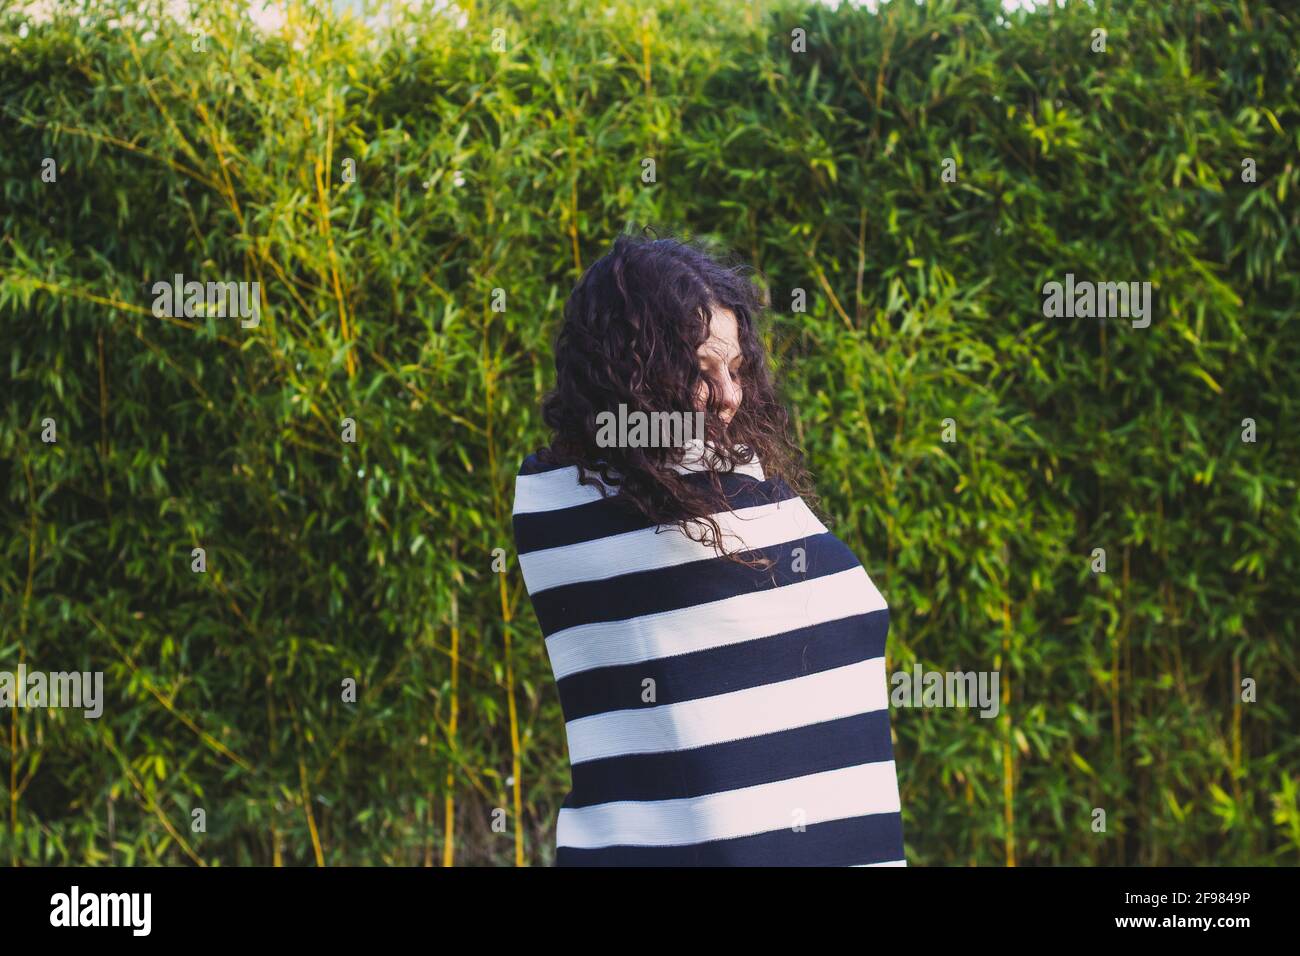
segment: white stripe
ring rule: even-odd
[[[718,450],[719,446],[712,443],[706,444],[702,438],[696,437],[684,443],[681,463],[671,466],[681,473],[719,469],[722,463]],[[764,480],[761,465],[756,456],[751,462],[744,464],[737,464],[734,469],[735,473],[746,474]],[[735,447],[734,453],[741,454],[749,450],[744,445]]]
[[[884,657],[879,657],[787,680],[672,704],[594,714],[565,723],[571,764],[617,756],[687,750],[807,726],[854,715],[886,709],[888,701]]]
[[[603,580],[625,574],[671,567],[719,556],[712,547],[690,538],[675,525],[662,528],[647,528],[520,555],[519,560],[528,592],[533,596],[550,588],[581,582]],[[722,532],[724,548],[730,552],[764,548],[814,535],[825,534],[826,530],[800,498],[793,498],[713,515]]]
[[[516,477],[513,514],[551,511],[589,503],[601,499],[602,495],[597,487],[578,484],[578,466],[570,466],[554,470]],[[682,463],[670,465],[673,469],[682,474],[706,470],[709,463],[698,450],[688,450]],[[760,462],[756,459],[749,463],[736,465],[734,473],[747,475],[762,481],[766,479]],[[613,470],[610,477],[618,477],[618,472]],[[617,488],[609,487],[612,492],[617,493]]]
[[[749,463],[737,463],[732,471],[720,470],[719,475],[733,474],[745,475],[765,482],[766,476],[757,460]],[[682,474],[708,470],[702,467],[690,467],[679,464],[674,464],[670,467]]]
[[[546,638],[547,651],[556,680],[589,669],[640,662],[739,643],[886,608],[885,601],[861,565],[846,570],[793,584],[628,620],[586,624],[560,630]]]
[[[661,801],[607,803],[589,807],[560,809],[557,824],[557,847],[599,848],[613,845],[672,846],[728,839],[876,813],[898,812],[900,808],[894,761],[890,760],[830,771],[698,797]]]
[[[514,514],[550,511],[577,506],[602,499],[602,494],[598,487],[578,484],[578,470],[575,465],[530,475],[517,475],[515,488]]]
[[[884,866],[891,867],[904,867],[907,865],[905,860],[895,860],[893,861],[889,861],[864,864],[854,864],[855,867],[880,867]]]

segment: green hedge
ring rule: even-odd
[[[893,1],[880,8],[684,0],[616,5],[602,16],[585,3],[520,0],[473,6],[463,23],[426,11],[369,34],[355,21],[295,8],[284,32],[261,32],[225,2],[186,25],[99,3],[44,23],[0,13],[1,391],[0,670],[103,671],[107,704],[98,721],[61,709],[0,711],[0,859],[19,864],[546,864],[553,858],[554,816],[568,783],[562,714],[511,546],[509,517],[517,463],[545,439],[536,406],[551,377],[550,345],[567,291],[618,232],[648,223],[722,242],[759,268],[773,300],[770,342],[831,527],[858,552],[892,607],[890,670],[999,670],[1003,703],[994,720],[960,708],[893,710],[909,861],[913,864],[1296,864],[1299,853],[1300,512],[1297,157],[1299,12],[1284,2],[1086,3],[1004,15],[998,2]],[[1042,287],[1069,274],[1096,281],[1150,281],[1152,322],[1044,317]],[[151,285],[174,276],[261,284],[262,320],[155,317]],[[207,573],[191,571],[192,548],[206,549]]]

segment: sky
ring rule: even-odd
[[[442,12],[447,19],[443,22],[463,28],[467,17],[453,0],[370,0],[374,13],[367,18],[372,27],[383,27],[391,23],[391,10],[401,6],[428,18]],[[243,0],[248,15],[256,26],[267,32],[278,33],[285,25],[287,0]],[[60,0],[18,0],[14,5],[25,14],[29,22],[38,23],[48,20]],[[836,9],[843,3],[875,12],[886,3],[925,2],[925,0],[811,0]],[[331,4],[336,11],[365,16],[366,0],[307,0],[311,2]],[[1068,0],[1001,0],[1006,11],[1029,10],[1042,7],[1051,2],[1063,4]],[[163,0],[165,8],[175,19],[182,20],[189,18],[189,0]],[[19,37],[26,37],[28,30],[27,24],[23,23],[18,30]],[[142,4],[143,9],[151,9],[151,5]],[[1092,0],[1071,0],[1088,3]]]
[[[273,31],[279,29],[285,21],[285,0],[246,0],[246,5],[251,19],[262,28]],[[17,5],[27,13],[30,19],[37,22],[47,19],[57,0],[21,0]],[[415,9],[427,9],[431,12],[448,7],[455,8],[454,0],[393,0],[393,2]],[[814,0],[829,7],[838,8],[842,3],[865,8],[874,12],[880,7],[882,0]],[[1009,11],[1045,6],[1051,0],[1003,0],[1003,8]],[[345,10],[361,16],[364,10],[363,0],[327,0],[340,12]],[[175,15],[185,15],[187,5],[184,0],[167,0],[167,8]],[[906,0],[887,0],[887,2],[906,2]]]

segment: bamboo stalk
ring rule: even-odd
[[[515,847],[515,866],[525,866],[523,834],[522,796],[522,766],[517,707],[514,685],[511,633],[512,623],[512,607],[508,599],[505,573],[500,573],[498,577],[506,672],[508,717],[510,726]],[[496,449],[493,412],[495,397],[496,366],[489,363],[485,377],[486,436],[495,523],[497,527],[503,526],[503,490],[501,484]],[[492,312],[488,310],[485,315],[483,330],[484,354],[489,354],[489,336]]]
[[[1123,551],[1122,591],[1121,598],[1123,606],[1120,628],[1112,644],[1111,705],[1112,716],[1114,759],[1116,769],[1123,768],[1121,685],[1121,666],[1120,655],[1121,647],[1125,645],[1129,628],[1130,606],[1130,549],[1126,546]],[[1117,840],[1118,865],[1124,865],[1125,857],[1125,839]]]
[[[1004,602],[1003,609],[1004,630],[1003,634],[1001,672],[1002,710],[1004,726],[1003,765],[1004,828],[1004,849],[1007,867],[1016,867],[1014,805],[1014,759],[1010,713],[1010,649],[1011,627],[1008,603]]]
[[[354,338],[349,326],[346,303],[341,281],[337,254],[333,238],[328,199],[328,172],[323,167],[331,161],[333,134],[333,86],[327,83],[326,90],[326,108],[328,116],[328,125],[325,164],[317,156],[313,164],[318,206],[320,215],[319,225],[322,235],[326,241],[333,291],[339,311],[342,338],[347,344]],[[357,370],[354,349],[348,348],[345,353],[345,362],[349,379],[354,378]]]
[[[147,810],[158,818],[163,827],[182,850],[196,865],[206,867],[207,863],[198,855],[162,811],[160,807],[131,768],[125,757],[113,743],[109,735],[101,729],[99,733],[101,742],[105,748],[117,758],[123,771]]]
[[[501,608],[503,619],[504,648],[506,668],[507,696],[511,741],[513,793],[513,804],[515,823],[515,865],[521,867],[525,865],[523,831],[522,794],[522,767],[518,717],[514,683],[511,632],[511,608],[507,598],[505,574],[499,574]]]
[[[299,755],[298,764],[301,792],[300,796],[307,820],[317,867],[325,867],[322,848],[312,805],[312,797],[307,776],[305,764]],[[296,735],[299,730],[296,714],[294,720]]]
[[[272,766],[276,766],[278,753],[276,718],[274,706],[274,673],[268,669],[266,680],[267,695],[266,700],[267,704],[268,738]],[[283,866],[283,860],[280,829],[273,816],[271,823],[272,865],[277,868]]]
[[[449,749],[455,754],[459,708],[459,625],[457,592],[454,588],[451,595],[451,685],[450,718],[447,735]],[[445,781],[446,791],[444,799],[444,834],[443,867],[454,866],[455,850],[455,803],[454,792],[455,780],[453,766],[449,763]],[[460,584],[459,568],[455,568],[458,547],[453,541],[452,550],[454,576]]]
[[[28,566],[20,617],[19,640],[19,668],[21,669],[26,659],[25,639],[28,631],[30,602],[32,597],[36,556],[37,513],[37,500],[29,457],[24,457],[24,472],[30,500],[30,526],[28,538]],[[10,815],[10,844],[11,866],[19,866],[17,851],[19,839],[18,806],[21,793],[17,779],[17,770],[20,756],[19,707],[12,707],[10,738],[10,776],[9,793]]]
[[[254,766],[248,761],[232,751],[223,743],[204,730],[186,713],[177,709],[171,700],[162,694],[149,678],[139,668],[132,657],[117,643],[104,625],[91,612],[85,612],[86,616],[105,638],[127,665],[132,673],[167,711],[179,720],[212,749],[250,773],[256,772]]]

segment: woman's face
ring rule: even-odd
[[[702,373],[712,383],[715,394],[721,404],[720,418],[725,423],[730,423],[743,398],[743,391],[737,375],[741,366],[743,357],[738,337],[738,326],[736,317],[730,310],[722,309],[711,312],[709,339],[699,347],[698,354]],[[702,381],[696,395],[696,410],[705,411],[708,394]]]

